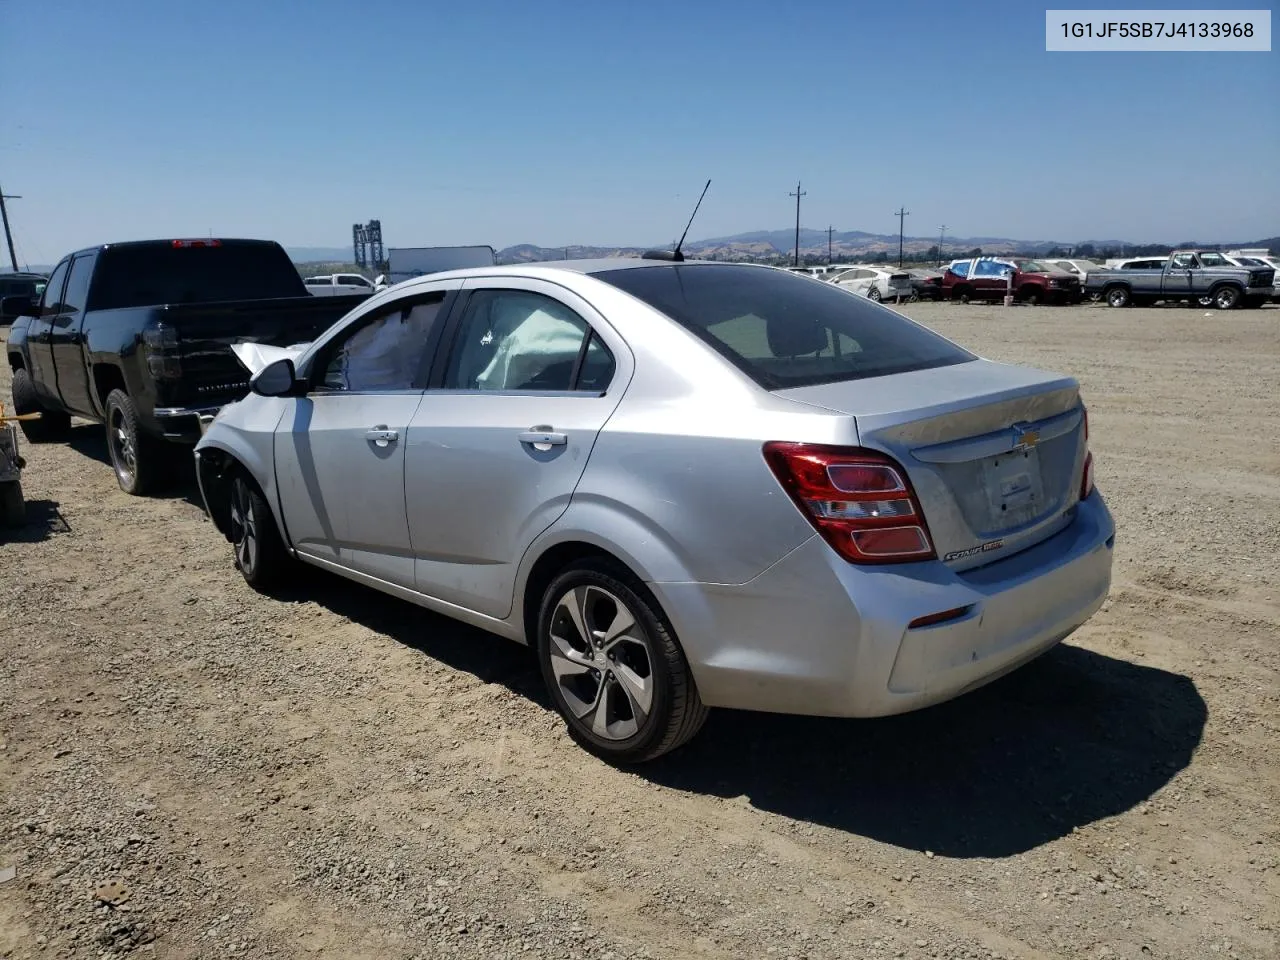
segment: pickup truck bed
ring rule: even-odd
[[[138,495],[159,489],[167,478],[163,440],[194,444],[200,435],[199,418],[248,393],[249,374],[230,350],[234,341],[249,340],[280,346],[312,340],[356,306],[368,301],[365,295],[317,298],[308,294],[295,268],[278,243],[250,240],[181,240],[115,244],[75,252],[58,263],[38,304],[13,322],[7,346],[17,413],[42,413],[39,419],[21,424],[31,443],[65,438],[73,415],[106,423],[108,450],[122,489]]]

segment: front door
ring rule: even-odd
[[[564,513],[580,478],[598,433],[615,408],[630,368],[624,345],[585,301],[556,285],[532,280],[489,278],[469,281],[449,356],[410,424],[406,457],[406,493],[410,536],[415,552],[418,591],[498,619],[512,612],[516,568],[532,541]]]
[[[90,252],[74,257],[57,315],[49,318],[50,348],[59,391],[63,404],[68,411],[88,417],[98,416],[100,412],[92,398],[92,386],[83,337],[83,324],[90,282],[96,259],[96,253]]]
[[[51,347],[51,321],[60,311],[63,292],[70,265],[70,257],[57,265],[51,276],[28,330],[27,341],[29,373],[34,383],[36,392],[55,409],[59,409],[61,405]]]
[[[1171,260],[1163,278],[1162,291],[1168,299],[1190,298],[1193,294],[1197,270],[1199,265],[1195,255],[1191,253],[1176,254]]]
[[[411,590],[414,584],[414,564],[405,506],[404,471],[407,431],[422,398],[427,373],[450,298],[446,289],[385,303],[356,318],[318,349],[306,372],[310,387],[278,425],[275,448],[277,482],[285,523],[294,546],[303,555],[323,560]]]

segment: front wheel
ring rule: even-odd
[[[1224,286],[1215,291],[1211,295],[1212,303],[1215,308],[1221,310],[1228,310],[1234,308],[1238,303],[1240,299],[1240,292],[1238,288],[1231,286]]]
[[[26,519],[25,501],[20,480],[13,480],[0,483],[0,527],[6,527],[13,528],[25,525]]]
[[[233,546],[235,564],[248,584],[258,590],[264,591],[283,582],[291,571],[293,561],[286,548],[269,506],[256,484],[241,470],[237,470],[228,483],[229,504],[227,516],[229,521],[228,538]]]
[[[657,604],[630,573],[610,562],[588,559],[571,565],[549,585],[543,596],[538,619],[538,653],[543,676],[553,700],[575,742],[607,761],[629,763],[651,760],[684,744],[698,732],[707,716],[682,649]]]
[[[12,379],[12,393],[14,404],[14,414],[20,416],[39,414],[38,418],[20,421],[20,427],[27,440],[32,443],[37,443],[64,439],[70,430],[71,422],[70,415],[62,411],[49,411],[44,408],[36,392],[34,382],[25,368],[13,370]]]
[[[1032,289],[1025,293],[1022,299],[1027,306],[1037,306],[1040,302],[1040,296],[1038,291]]]

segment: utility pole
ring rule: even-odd
[[[945,231],[947,227],[945,224],[940,226],[940,238],[938,250],[939,250],[939,264],[940,268],[945,259],[943,249],[945,237]]]
[[[21,199],[21,196],[15,195],[5,195],[0,188],[0,217],[3,221],[3,226],[13,272],[18,273],[18,265],[6,208],[4,201],[7,199]]]
[[[832,249],[833,226],[829,226],[828,231],[828,266],[833,262]]]
[[[797,183],[797,189],[795,193],[789,193],[788,196],[794,196],[796,200],[795,246],[794,265],[800,266],[799,249],[800,221],[800,198],[807,194],[801,191],[801,185],[799,180]]]
[[[899,257],[898,266],[902,268],[903,262],[903,252],[904,230],[905,216],[910,214],[903,206],[895,215],[899,216],[900,224],[900,232]]]

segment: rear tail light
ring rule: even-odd
[[[1094,470],[1092,454],[1088,447],[1089,436],[1087,407],[1083,411],[1083,428],[1086,452],[1082,474],[1080,493],[1080,500],[1086,500],[1094,488]]]
[[[155,379],[179,379],[182,373],[179,342],[176,329],[161,322],[155,322],[144,329],[142,336],[148,369]]]
[[[936,556],[919,503],[902,468],[889,457],[864,449],[774,441],[764,444],[764,456],[772,471],[807,519],[841,557],[853,563],[872,564],[925,560]]]

